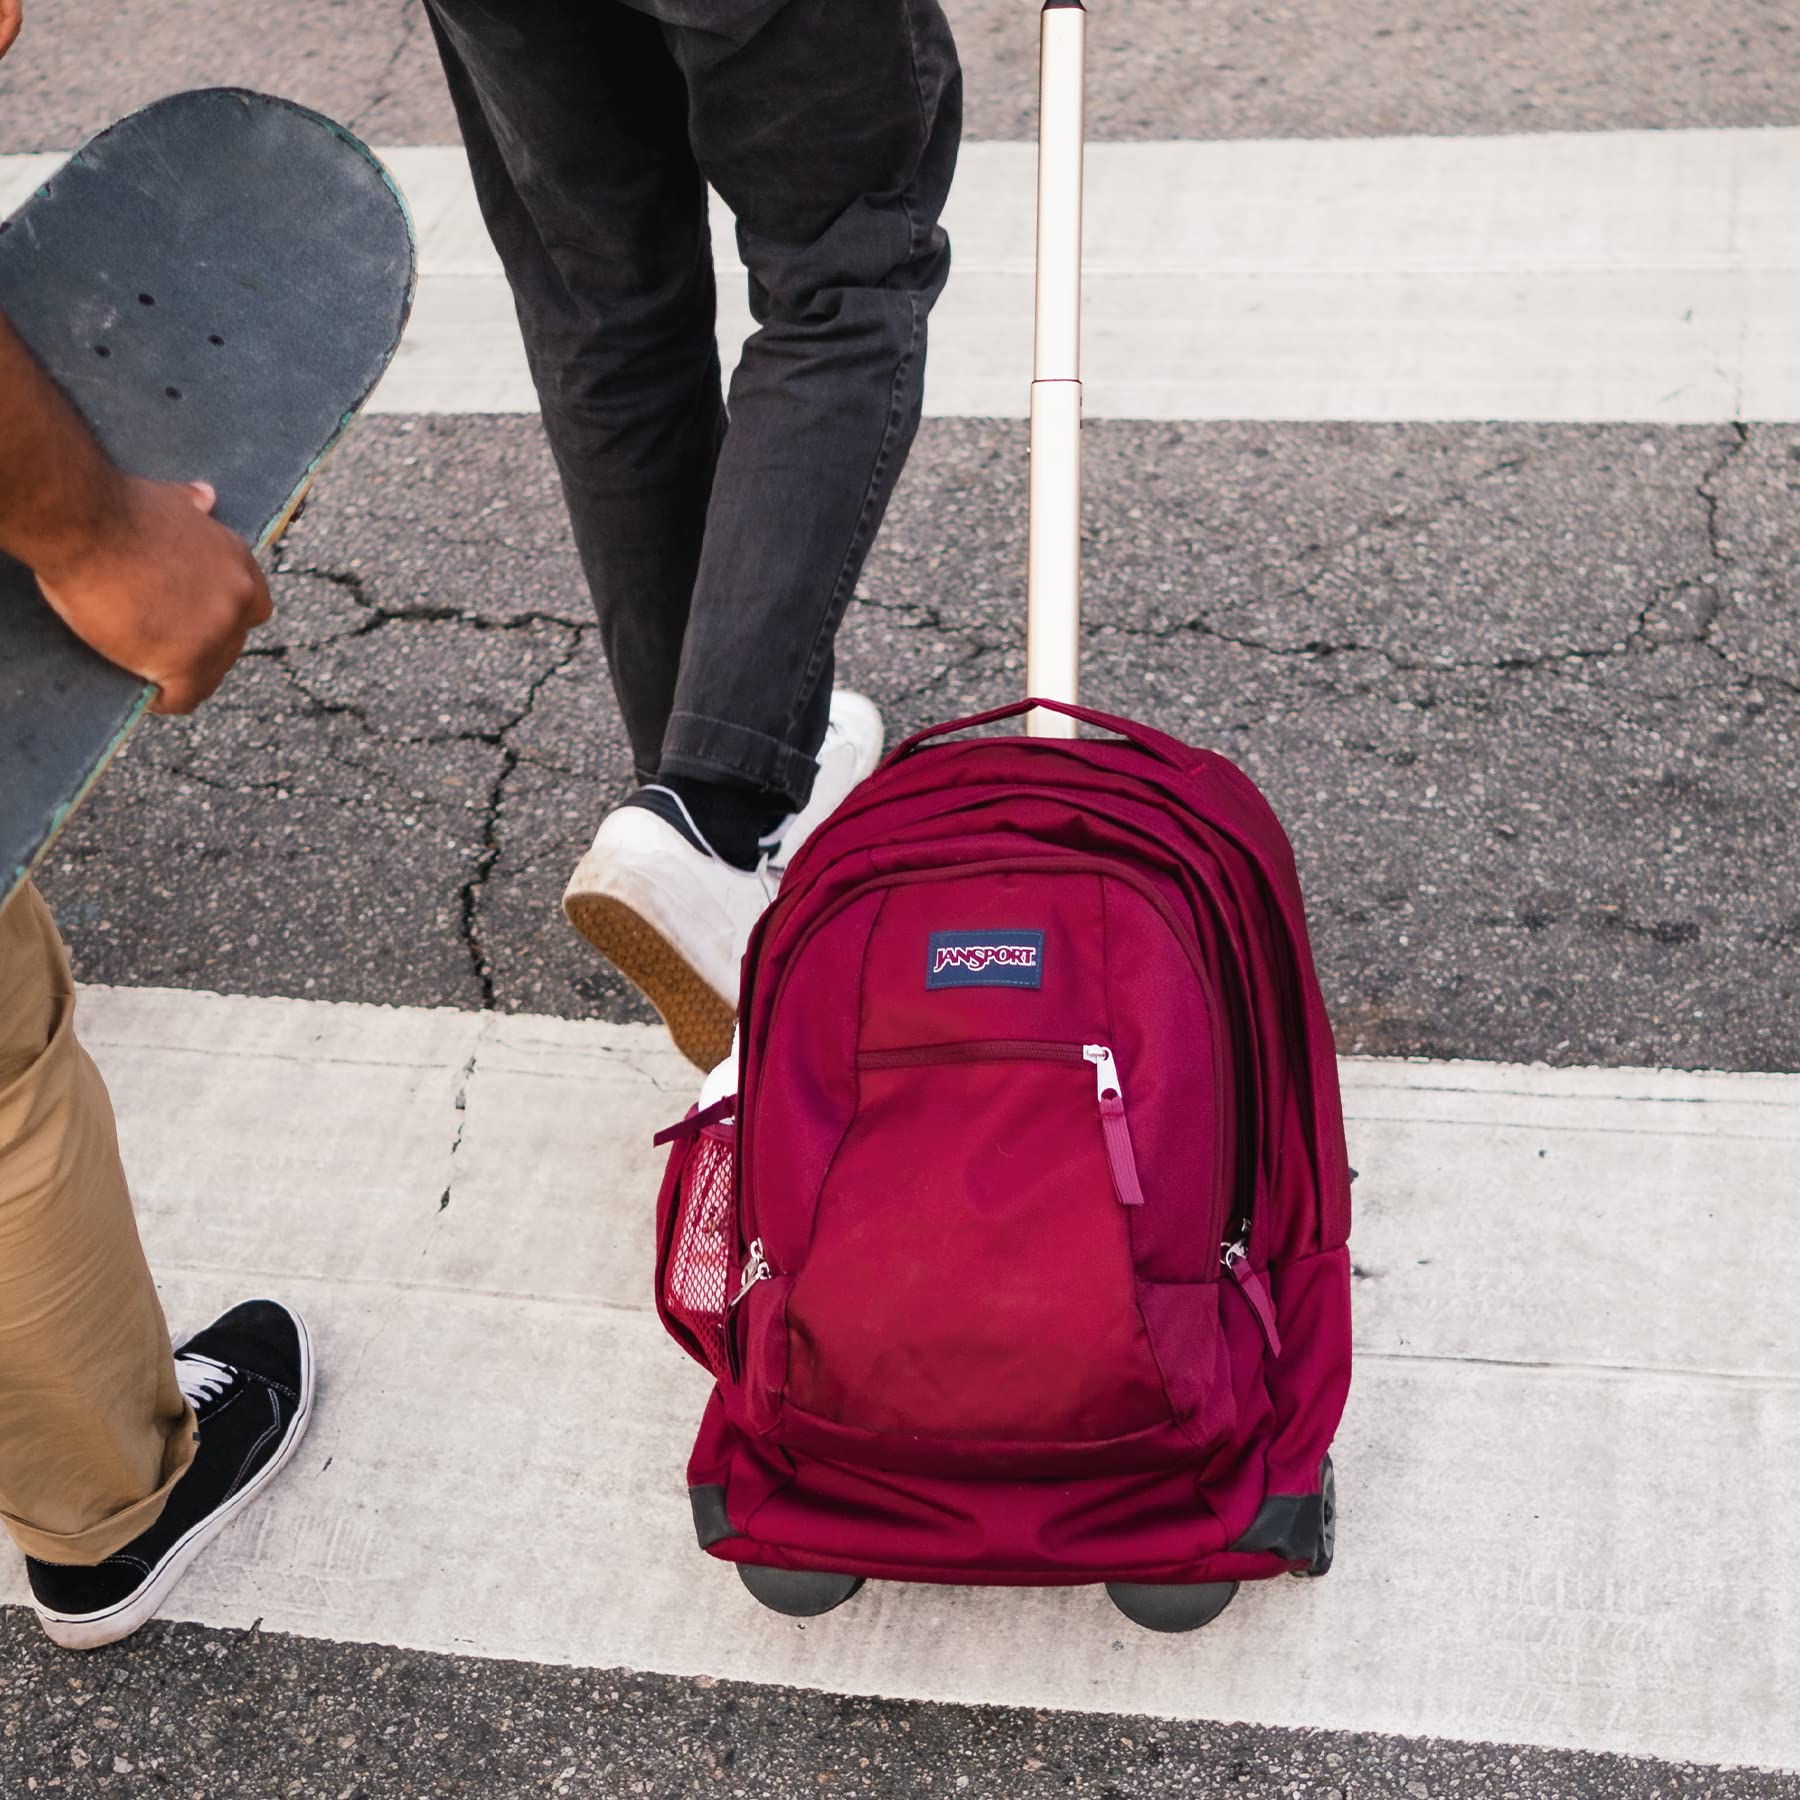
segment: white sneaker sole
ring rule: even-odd
[[[125,1600],[103,1611],[81,1615],[63,1615],[33,1604],[46,1633],[58,1646],[76,1651],[101,1647],[126,1638],[154,1617],[185,1570],[218,1533],[290,1460],[311,1423],[314,1394],[314,1359],[309,1331],[297,1312],[292,1314],[300,1335],[300,1404],[275,1454],[243,1488],[213,1512],[195,1523],[169,1550],[147,1581]]]
[[[729,1051],[736,1006],[718,993],[669,938],[638,910],[615,895],[578,890],[584,878],[579,865],[563,904],[566,916],[583,937],[650,1001],[667,1026],[679,1051],[697,1067],[710,1071]]]

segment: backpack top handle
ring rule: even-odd
[[[1074,705],[1079,682],[1081,447],[1080,317],[1086,10],[1081,0],[1045,0],[1041,21],[1034,367],[1031,392],[1027,596],[1027,693]],[[1077,722],[1067,715],[1033,710],[1026,726],[1033,736],[1075,736]]]

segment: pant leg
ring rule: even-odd
[[[705,188],[687,141],[685,86],[656,23],[612,0],[428,0],[430,18],[464,137],[479,204],[511,285],[532,372],[640,779],[654,775],[672,704],[715,463],[725,423],[716,335],[716,300]]]
[[[949,244],[939,222],[961,139],[961,78],[953,39],[938,0],[786,0],[745,13],[743,0],[630,0],[662,22],[687,84],[690,138],[701,170],[735,213],[756,326],[731,383],[728,428],[718,462],[661,772],[758,784],[799,807],[809,796],[828,703],[833,638],[916,431],[921,412],[927,317],[948,276]]]
[[[118,1151],[110,1102],[100,1075],[74,1037],[74,990],[64,950],[44,903],[28,883],[0,911],[0,1517],[22,1551],[48,1561],[88,1565],[102,1560],[156,1522],[168,1492],[191,1461],[196,1437],[194,1415],[177,1386],[168,1332],[138,1236]]]

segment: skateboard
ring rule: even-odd
[[[410,215],[390,175],[355,137],[325,117],[277,98],[231,88],[171,95],[98,133],[0,226],[0,309],[124,471],[148,479],[209,481],[218,492],[214,515],[260,551],[281,535],[323,459],[365,402],[395,351],[411,308],[417,266]],[[24,880],[147,708],[154,690],[89,649],[50,610],[25,567],[0,554],[0,904]]]

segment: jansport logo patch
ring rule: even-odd
[[[983,986],[1040,989],[1042,982],[1044,942],[1043,931],[1016,930],[1012,931],[940,932],[930,935],[926,985],[928,989]]]

